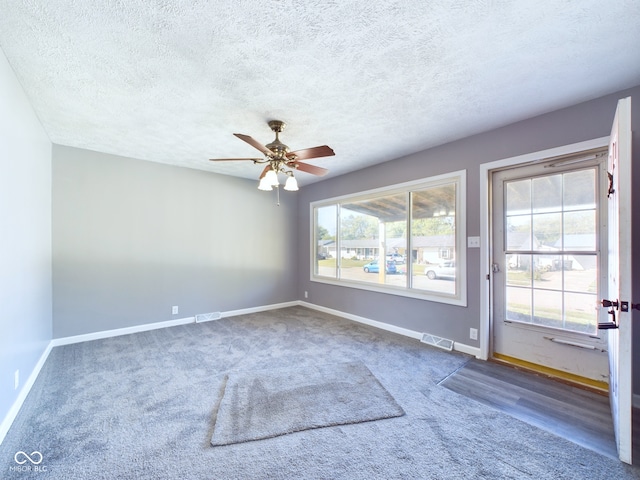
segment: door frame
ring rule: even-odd
[[[493,318],[492,317],[493,293],[491,286],[492,274],[491,270],[493,246],[491,234],[491,177],[494,170],[520,165],[546,159],[598,148],[607,148],[609,144],[609,136],[594,139],[553,148],[480,164],[480,246],[481,254],[480,258],[481,286],[480,333],[479,331],[480,351],[478,358],[488,360],[492,351],[491,335]]]

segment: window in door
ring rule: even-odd
[[[510,180],[505,183],[504,236],[505,252],[508,265],[506,280],[506,320],[592,334],[596,334],[597,325],[598,259],[597,238],[596,167],[580,170],[539,176],[534,178]]]

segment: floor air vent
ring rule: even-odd
[[[440,337],[435,335],[424,333],[421,338],[421,342],[449,351],[453,349],[454,342],[452,340]]]
[[[200,323],[215,320],[222,318],[221,312],[214,312],[210,313],[200,314],[195,315],[196,323]]]

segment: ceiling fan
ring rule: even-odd
[[[234,135],[255,148],[264,154],[264,158],[235,158],[211,159],[211,161],[240,161],[249,160],[256,164],[267,164],[259,177],[260,181],[258,189],[263,190],[271,190],[279,185],[278,172],[288,176],[283,189],[293,191],[298,190],[297,182],[293,174],[294,169],[315,175],[322,176],[328,173],[327,169],[304,163],[303,160],[336,155],[332,148],[326,145],[293,151],[279,140],[279,135],[284,129],[286,125],[283,121],[271,120],[267,123],[275,135],[275,140],[267,145],[262,145],[250,136],[236,133]]]

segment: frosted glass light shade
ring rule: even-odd
[[[295,191],[299,190],[298,186],[297,181],[294,176],[289,176],[286,181],[284,188],[285,190],[290,191]]]
[[[269,185],[274,186],[278,186],[279,182],[278,177],[276,172],[272,170],[270,170],[264,175],[263,179],[268,182]]]
[[[266,176],[260,180],[258,188],[259,190],[268,191],[272,190],[273,187],[272,186],[267,179]]]

